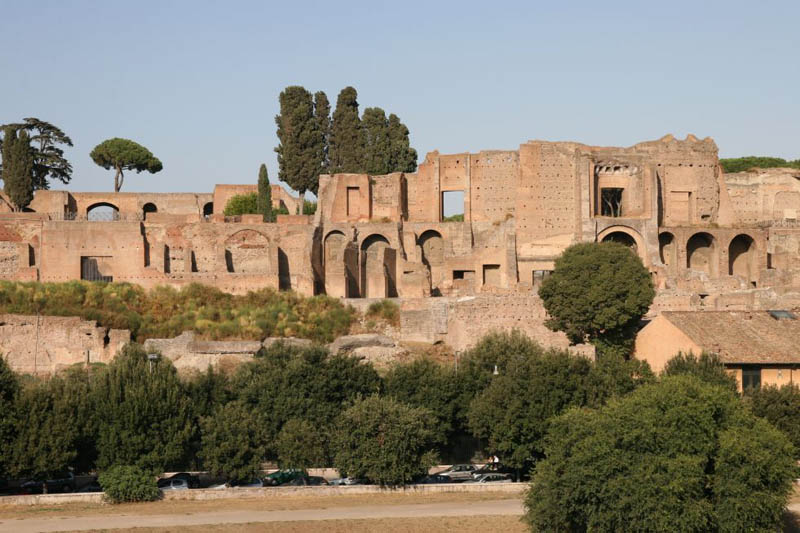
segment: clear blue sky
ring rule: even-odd
[[[378,106],[399,115],[411,130],[412,143],[421,156],[435,148],[444,153],[488,149],[514,149],[527,139],[573,140],[591,144],[626,145],[672,133],[714,137],[724,157],[759,154],[800,159],[800,2],[739,1],[600,2],[470,1],[337,2],[65,1],[0,1],[0,124],[33,115],[62,127],[76,145],[66,153],[75,167],[71,190],[113,190],[112,174],[92,164],[88,154],[97,143],[114,136],[130,138],[150,148],[165,164],[161,174],[128,174],[123,191],[210,191],[215,183],[255,183],[259,164],[266,161],[273,181],[277,175],[275,123],[278,93],[287,85],[300,84],[312,91],[325,90],[333,104],[342,86],[356,86],[361,107]]]

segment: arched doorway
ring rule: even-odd
[[[204,204],[203,209],[203,217],[207,219],[208,218],[213,214],[213,202],[208,202]]]
[[[711,277],[717,276],[717,255],[714,237],[706,232],[694,234],[687,242],[687,268],[692,270],[704,272]]]
[[[335,230],[326,235],[323,245],[323,263],[325,274],[325,294],[336,297],[352,297],[357,296],[358,290],[354,283],[355,277],[352,272],[357,272],[358,266],[351,254],[351,264],[347,264],[346,250],[347,238],[343,232]]]
[[[142,209],[143,213],[143,219],[146,220],[149,213],[156,213],[157,211],[157,207],[154,203],[150,202],[144,204]]]
[[[243,273],[265,273],[270,271],[270,252],[269,239],[264,235],[254,230],[246,229],[237,232],[227,238],[225,242],[225,251],[226,265],[228,272]]]
[[[753,281],[756,270],[756,252],[754,239],[748,235],[744,234],[740,234],[730,241],[728,256],[729,269],[728,274],[742,277],[749,281]]]
[[[438,231],[432,230],[427,230],[420,235],[418,239],[418,244],[420,247],[422,263],[428,267],[431,277],[431,294],[436,296],[441,294],[439,287],[444,275],[444,245],[442,236]]]
[[[664,232],[659,235],[659,254],[661,262],[666,266],[668,270],[672,271],[677,264],[677,248],[674,235],[669,232]]]
[[[643,240],[637,231],[631,228],[623,226],[612,226],[599,233],[597,237],[597,242],[616,242],[624,245],[630,248],[633,252],[639,256],[643,264],[647,266],[649,262],[645,254],[645,248]]]
[[[607,234],[602,240],[602,242],[614,242],[625,245],[630,248],[634,253],[638,253],[638,249],[637,244],[635,240],[632,236],[627,233],[618,231]]]
[[[364,239],[361,246],[361,296],[365,298],[381,298],[397,296],[394,272],[395,260],[394,251],[391,247],[388,239],[381,234],[373,234]]]
[[[105,202],[100,202],[90,205],[87,209],[87,220],[92,221],[112,221],[120,219],[118,207],[113,204]]]

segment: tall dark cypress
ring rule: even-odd
[[[319,161],[320,174],[327,174],[329,171],[328,146],[331,126],[330,109],[330,104],[325,92],[319,91],[314,94],[314,117],[316,122],[318,134],[318,140],[317,157]],[[311,191],[317,195],[317,186]]]
[[[356,173],[363,172],[364,146],[364,141],[361,131],[361,126],[358,109],[357,92],[353,87],[346,87],[338,95],[336,108],[333,114],[329,146],[330,173]]]
[[[314,107],[311,93],[301,86],[289,86],[280,95],[280,114],[276,116],[277,134],[280,144],[275,149],[278,155],[279,178],[301,194],[299,206],[303,205],[306,190],[315,191],[318,185],[319,171],[319,146],[320,138],[314,116]]]
[[[17,135],[13,129],[8,128],[5,133],[2,152],[3,158],[3,175],[4,191],[17,211],[21,211],[30,204],[33,198],[33,175],[34,161],[33,152],[30,145],[30,139],[27,131],[23,130]]]
[[[375,107],[365,109],[361,121],[361,127],[364,140],[364,159],[362,170],[371,175],[383,175],[393,171],[391,157],[391,143],[387,118],[383,109]]]
[[[417,167],[417,151],[410,146],[409,133],[408,129],[400,120],[398,116],[394,114],[390,114],[388,120],[388,128],[391,145],[391,167],[393,172],[415,172]]]
[[[273,215],[271,195],[271,189],[268,177],[268,173],[266,165],[262,164],[259,170],[258,183],[258,190],[257,203],[258,211],[263,217],[263,222],[273,222]]]

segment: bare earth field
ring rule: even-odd
[[[113,505],[95,504],[66,504],[62,506],[42,507],[0,506],[0,531],[12,531],[16,533],[34,533],[56,531],[116,531],[156,532],[179,531],[316,531],[321,530],[337,532],[354,531],[408,532],[425,531],[526,531],[519,519],[522,513],[522,502],[518,495],[487,492],[483,493],[410,495],[385,494],[297,498],[276,500],[253,498],[201,501],[164,501],[139,504]]]

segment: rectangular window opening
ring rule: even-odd
[[[759,389],[761,384],[761,367],[742,367],[742,390],[745,391]]]
[[[457,190],[455,191],[446,191],[442,192],[441,222],[463,222],[465,210],[464,207],[464,190]]]
[[[474,279],[475,275],[475,270],[453,270],[453,280],[469,280]]]
[[[487,264],[483,266],[483,285],[493,287],[500,287],[500,265],[494,264]]]
[[[612,217],[618,217],[622,216],[622,208],[623,188],[601,188],[601,216]]]

